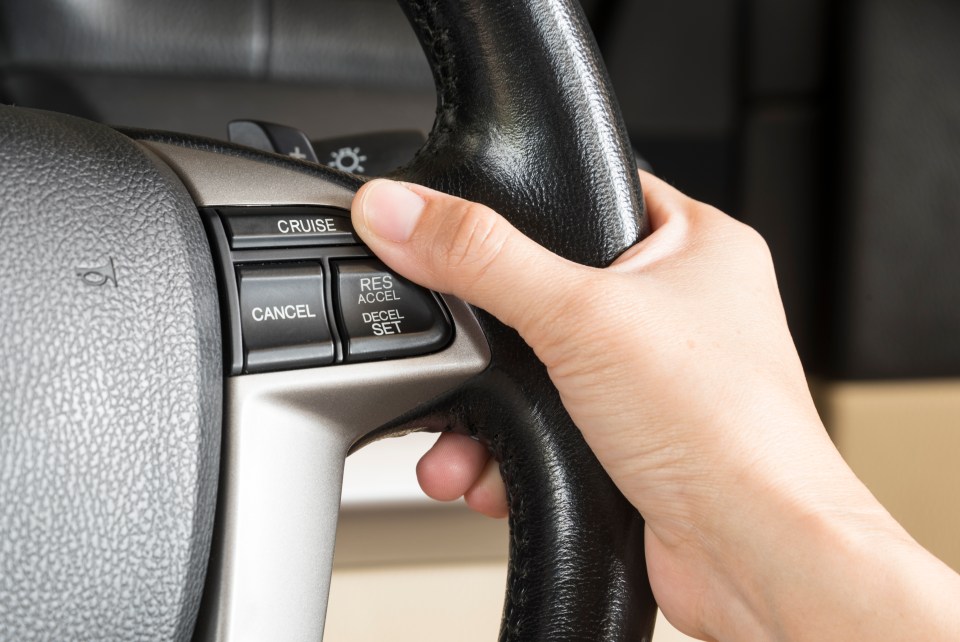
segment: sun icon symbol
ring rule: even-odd
[[[365,170],[361,163],[367,160],[366,155],[360,155],[360,147],[343,147],[329,155],[334,159],[328,162],[328,166],[350,173],[364,173]]]

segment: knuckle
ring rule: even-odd
[[[745,224],[740,223],[740,237],[744,247],[752,256],[758,259],[771,260],[771,252],[768,244],[766,240],[757,230]]]
[[[712,207],[706,206],[700,212],[701,219],[698,231],[705,236],[728,244],[737,249],[743,256],[757,260],[770,259],[770,250],[766,240],[756,229]]]
[[[485,206],[474,203],[466,203],[444,247],[444,263],[447,268],[471,275],[474,279],[482,277],[501,253],[508,237],[508,231],[502,220]]]
[[[602,273],[577,269],[564,275],[562,288],[555,283],[546,286],[551,295],[535,300],[529,300],[521,311],[525,320],[523,334],[536,349],[540,359],[549,366],[558,356],[574,352],[581,341],[595,335],[593,331],[604,326],[607,320],[603,312],[606,308],[607,289]]]

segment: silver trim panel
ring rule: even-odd
[[[407,359],[235,377],[228,380],[223,456],[226,474],[221,480],[220,517],[205,600],[207,609],[198,639],[235,642],[267,640],[321,640],[331,572],[344,459],[353,444],[380,426],[455,387],[484,370],[491,360],[488,346],[470,309],[460,300],[444,298],[455,322],[456,337],[451,347],[437,354]]]
[[[153,141],[138,142],[156,154],[175,170],[191,194],[198,207],[290,205],[316,205],[337,207],[349,210],[355,192],[345,187],[324,181],[304,173],[258,162],[254,160]]]

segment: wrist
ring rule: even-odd
[[[717,568],[742,611],[742,618],[717,635],[718,639],[818,640],[833,639],[879,640],[893,639],[960,640],[960,620],[953,614],[960,599],[960,578],[911,539],[837,456],[832,465],[821,456],[818,473],[804,478],[793,475],[791,485],[768,484],[767,493],[754,492],[749,532],[739,532],[739,540],[724,550]]]

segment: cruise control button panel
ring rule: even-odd
[[[276,369],[327,365],[334,362],[335,350],[324,303],[324,283],[322,266],[318,264],[269,267],[258,266],[240,267],[238,273],[241,324],[247,372],[259,372]]]
[[[224,324],[226,372],[231,375],[328,366],[356,362],[413,357],[443,350],[452,342],[455,329],[441,297],[392,273],[360,244],[351,225],[347,209],[313,206],[231,206],[201,209],[216,260]]]
[[[229,238],[232,249],[244,249],[355,244],[357,240],[348,213],[334,208],[303,207],[254,208],[235,207],[219,209]]]
[[[435,296],[430,292],[392,273],[378,260],[334,260],[332,267],[335,281],[339,315],[345,342],[346,361],[361,361],[418,355],[439,350],[448,344],[452,336],[452,330]]]

